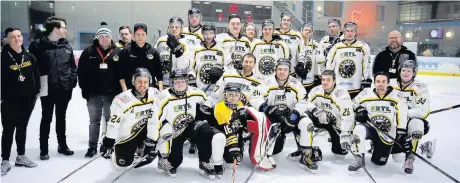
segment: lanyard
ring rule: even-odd
[[[20,76],[22,76],[21,67],[23,65],[24,59],[24,54],[22,54],[22,58],[21,63],[19,66],[16,60],[11,54],[9,51],[8,53],[11,58],[11,60],[12,58],[16,66],[17,67],[20,74]]]
[[[399,54],[399,51],[394,58],[393,56],[390,52],[390,56],[392,57],[392,67],[390,68],[394,68],[395,64],[396,58],[398,58]]]
[[[103,55],[98,46],[97,50],[99,55],[102,59],[103,63],[105,63],[105,61],[110,55],[113,50],[113,49],[110,50],[105,57]]]

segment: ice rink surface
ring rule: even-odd
[[[76,152],[73,156],[67,157],[57,153],[57,144],[53,120],[50,137],[50,160],[46,161],[39,160],[39,127],[41,116],[41,107],[40,100],[38,100],[29,123],[27,138],[26,155],[32,160],[38,163],[37,168],[20,168],[13,165],[16,157],[16,147],[14,143],[10,160],[13,166],[11,170],[6,176],[1,177],[1,183],[55,183],[72,171],[89,160],[84,155],[88,147],[88,134],[89,116],[87,111],[86,102],[81,96],[78,86],[73,92],[73,97],[70,102],[67,114],[67,139],[69,147]],[[264,172],[256,171],[249,183],[306,183],[322,182],[333,183],[365,183],[372,182],[365,173],[351,176],[346,169],[353,161],[352,155],[347,155],[344,162],[336,162],[325,136],[316,137],[314,144],[320,146],[324,156],[323,161],[317,163],[319,167],[317,174],[313,175],[298,168],[298,161],[286,160],[286,155],[296,149],[293,137],[289,133],[283,152],[276,156],[277,164],[277,169],[270,172]],[[428,160],[457,179],[460,179],[460,144],[458,134],[460,130],[459,122],[460,114],[460,108],[429,115],[428,120],[431,125],[430,131],[421,141],[436,139],[436,152],[433,158]],[[123,176],[118,182],[123,183],[153,183],[167,182],[194,183],[220,182],[231,183],[231,169],[225,170],[222,180],[208,180],[198,174],[198,158],[188,155],[188,145],[184,150],[184,160],[177,172],[177,178],[166,177],[157,173],[156,168],[157,160],[147,166],[132,171]],[[448,178],[417,158],[414,165],[415,170],[413,175],[405,175],[402,168],[403,163],[395,163],[390,156],[387,166],[379,167],[374,166],[370,161],[370,154],[366,154],[366,166],[378,183],[407,183],[411,182],[442,183],[451,182]],[[429,87],[431,98],[431,110],[452,106],[460,103],[460,77],[450,77],[418,76],[419,80],[424,81]],[[120,173],[115,170],[109,160],[99,158],[66,180],[65,183],[103,183],[110,182]],[[245,158],[236,171],[236,183],[243,183],[252,169],[245,149]]]

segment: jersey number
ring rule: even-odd
[[[350,114],[350,110],[347,108],[345,108],[343,113],[342,116],[349,116]]]
[[[233,131],[230,127],[229,125],[226,125],[224,126],[225,134],[232,134],[233,132]]]
[[[419,98],[416,102],[416,104],[420,104],[424,105],[424,104],[426,101],[427,100],[423,98]]]
[[[255,90],[253,94],[255,96],[259,96],[260,94],[261,93],[257,90]]]
[[[120,121],[120,117],[119,119],[117,115],[113,115],[110,121],[113,123],[119,123]]]

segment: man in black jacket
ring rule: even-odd
[[[161,58],[159,52],[152,46],[146,42],[147,38],[147,25],[142,23],[134,24],[134,40],[120,52],[119,56],[120,64],[120,69],[116,71],[117,75],[123,91],[133,88],[131,81],[131,79],[137,68],[142,67],[147,69],[155,80],[152,87],[156,87],[161,91],[163,88],[163,77],[161,63]]]
[[[25,152],[26,135],[28,122],[35,105],[36,100],[36,96],[40,89],[40,75],[35,57],[26,51],[23,45],[23,37],[19,29],[15,28],[8,28],[4,31],[8,42],[2,49],[1,56],[1,118],[3,128],[1,148],[2,152],[1,175],[5,175],[11,168],[9,161],[10,154],[13,141],[13,134],[16,129],[16,142],[18,155],[15,162],[15,166],[34,167],[38,165],[24,156]]]
[[[378,73],[376,72],[384,71],[390,73],[390,79],[397,78],[399,74],[397,72],[399,65],[406,60],[416,60],[416,55],[406,47],[402,45],[402,37],[399,31],[394,30],[389,33],[387,43],[388,45],[385,50],[377,54],[374,60],[373,73]]]
[[[101,116],[104,115],[104,121],[102,125],[102,133],[104,134],[106,130],[106,124],[109,119],[110,113],[110,107],[113,99],[117,94],[121,93],[121,88],[119,83],[115,76],[115,68],[119,60],[118,53],[121,51],[112,40],[112,31],[105,25],[101,25],[101,26],[96,33],[96,38],[91,46],[87,47],[82,53],[78,65],[78,71],[79,85],[82,91],[82,95],[87,101],[87,105],[90,118],[89,133],[89,148],[84,157],[93,157],[97,152],[97,147],[101,123]]]
[[[48,141],[50,130],[50,123],[52,122],[53,110],[56,109],[56,131],[58,143],[58,153],[59,153],[69,156],[75,153],[69,149],[66,142],[66,113],[69,102],[72,96],[72,91],[77,83],[77,69],[72,48],[67,39],[65,39],[66,29],[66,23],[65,19],[54,17],[49,17],[45,22],[46,31],[44,32],[44,36],[31,43],[29,50],[37,59],[38,65],[42,76],[47,76],[47,83],[48,95],[41,97],[42,113],[42,118],[40,126],[40,160],[49,160],[48,149]]]

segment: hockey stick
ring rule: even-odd
[[[411,151],[412,155],[413,154],[432,167],[441,173],[446,176],[453,181],[457,183],[460,183],[459,181],[447,173],[445,172],[441,169],[430,162],[423,157],[418,154],[418,153]],[[375,123],[374,123],[370,121],[366,121],[370,124],[378,131],[382,134],[386,136],[390,139],[394,141],[394,143],[401,147],[404,147],[396,141],[393,137],[387,134],[387,133],[376,127]]]
[[[263,143],[268,143],[268,146],[266,146],[265,151],[263,155],[256,165],[254,167],[250,174],[245,181],[245,183],[249,183],[248,182],[254,173],[257,168],[260,164],[265,156],[267,156],[268,151],[271,147],[272,146],[275,144],[276,140],[281,133],[281,132],[280,128],[276,135],[274,139],[276,139],[271,143],[270,144],[269,139],[267,136],[267,140]],[[272,125],[269,129],[269,133],[273,127]]]
[[[181,133],[183,129],[184,129],[189,125],[186,125],[186,126],[179,130],[178,130],[172,134],[166,134],[161,138],[164,139],[164,140],[157,144],[155,148],[155,152],[158,151],[158,147],[170,140],[180,133]],[[128,168],[125,170],[119,175],[114,179],[113,179],[111,183],[114,183],[123,176],[123,175],[131,170],[140,163],[145,160],[148,156],[148,155],[149,154],[145,155],[140,159],[139,159],[135,162]]]
[[[430,114],[432,114],[448,110],[454,109],[460,107],[460,104],[452,106],[445,108],[440,109],[433,111],[431,111]]]
[[[376,183],[376,182],[369,172],[368,171],[364,165],[361,161],[359,161],[359,157],[355,156],[357,155],[355,154],[350,150],[352,149],[348,149],[348,150],[353,156],[356,160],[356,162],[357,160],[365,171],[367,175],[371,178],[374,183]],[[363,160],[364,162],[364,157]]]
[[[235,178],[237,165],[237,161],[238,160],[234,159],[233,166],[232,179],[232,183],[235,183]]]

